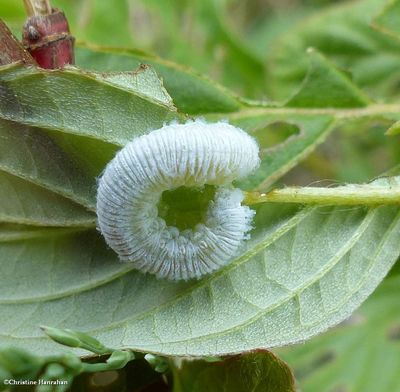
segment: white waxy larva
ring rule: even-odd
[[[198,120],[184,124],[172,124],[135,139],[126,145],[107,166],[99,182],[97,201],[98,225],[109,246],[117,253],[122,261],[132,262],[136,269],[172,280],[186,280],[199,277],[218,269],[232,260],[251,227],[254,212],[249,207],[240,205],[244,196],[240,190],[231,186],[232,181],[247,176],[259,165],[258,146],[254,139],[243,131],[225,122],[209,123]],[[213,199],[208,204],[207,210],[203,221],[196,224],[194,228],[182,230],[172,226],[168,226],[163,218],[159,216],[158,205],[164,191],[176,189],[180,187],[202,187],[206,185],[217,186]]]

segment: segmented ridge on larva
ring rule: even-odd
[[[97,202],[98,225],[109,246],[117,253],[122,261],[132,262],[137,269],[154,274],[159,277],[174,280],[186,280],[200,277],[218,269],[232,260],[250,229],[254,213],[249,207],[241,205],[244,194],[230,185],[233,180],[242,178],[250,174],[259,165],[258,146],[254,139],[243,131],[225,122],[209,123],[197,120],[183,124],[172,124],[135,139],[126,145],[107,166],[99,182]],[[165,220],[158,216],[158,204],[163,192],[181,187],[201,187],[206,184],[218,186],[214,199],[209,204],[204,222],[199,223],[192,229],[179,230],[175,227],[167,226]]]

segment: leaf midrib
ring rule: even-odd
[[[11,230],[3,232],[0,229],[0,243],[6,243],[15,242],[34,239],[44,238],[48,238],[54,236],[60,236],[72,234],[82,232],[84,232],[88,229],[84,227],[41,227],[43,228],[32,226],[32,230],[20,230],[22,231]]]

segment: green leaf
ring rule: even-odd
[[[400,380],[399,376],[400,362],[400,347],[399,343],[400,319],[400,309],[399,296],[400,278],[398,275],[386,280],[363,306],[346,322],[340,326],[305,344],[285,349],[279,350],[279,354],[293,367],[302,391],[307,392],[329,392],[335,390],[343,390],[355,392],[392,392],[400,390]]]
[[[208,44],[213,51],[220,51],[223,53],[217,61],[223,64],[215,64],[215,59],[213,66],[219,66],[219,70],[221,82],[225,85],[231,86],[236,84],[235,90],[246,96],[265,96],[265,86],[267,82],[264,60],[264,56],[258,56],[252,51],[243,38],[243,34],[238,32],[238,23],[234,21],[229,13],[228,4],[223,2],[212,0],[197,0],[198,6],[203,17],[203,23],[208,30],[210,35]]]
[[[69,200],[32,183],[30,183],[20,178],[2,171],[0,171],[0,222],[16,223],[20,224],[44,226],[94,226],[96,218],[94,213],[90,212],[77,204]]]
[[[163,82],[178,109],[184,113],[197,114],[213,112],[231,112],[237,110],[240,106],[239,102],[233,94],[216,83],[190,69],[159,58],[155,56],[139,51],[118,49],[104,48],[86,45],[82,45],[76,49],[76,59],[77,65],[85,69],[101,71],[129,71],[138,67],[141,63],[150,64],[163,79]]]
[[[93,226],[95,222],[95,215],[77,204],[78,203],[92,210],[95,210],[95,181],[81,172],[71,160],[49,137],[39,130],[13,122],[0,119],[0,221],[45,226]]]
[[[135,137],[159,128],[166,122],[180,118],[160,81],[156,80],[154,72],[149,67],[141,67],[138,71],[124,74],[109,74],[105,76],[101,74],[85,72],[72,68],[64,70],[53,71],[31,68],[25,68],[18,64],[0,67],[0,118],[26,125],[42,128],[69,154],[92,179],[88,186],[95,188],[94,176],[98,175],[107,163],[114,156],[117,149]]]
[[[97,190],[96,178],[101,175],[107,163],[113,159],[120,147],[114,144],[100,141],[100,140],[87,137],[68,134],[61,132],[54,132],[52,131],[48,133],[51,137],[71,158],[80,168],[83,176],[88,176],[90,179],[89,183],[93,192]]]
[[[374,289],[399,256],[400,216],[398,207],[382,207],[370,209],[317,208],[298,211],[298,207],[273,206],[266,204],[258,207],[252,238],[238,257],[227,267],[199,281],[177,283],[159,280],[131,269],[129,265],[119,263],[115,254],[107,249],[101,237],[93,231],[54,235],[36,239],[2,243],[0,255],[1,274],[0,297],[0,311],[3,316],[1,346],[15,345],[40,353],[57,352],[67,350],[43,337],[38,327],[43,324],[56,327],[84,331],[110,347],[127,347],[137,351],[161,353],[165,355],[217,355],[282,345],[302,340],[319,333],[348,317]]]
[[[398,85],[400,78],[400,59],[398,55],[400,48],[400,42],[371,28],[371,21],[382,8],[383,0],[362,0],[333,4],[305,19],[270,44],[271,48],[268,61],[270,78],[267,88],[274,99],[284,100],[298,88],[307,72],[308,62],[305,50],[309,47],[314,47],[341,68],[350,70],[354,78],[354,83],[369,93],[376,99],[389,96],[399,97]]]
[[[390,35],[396,38],[400,38],[400,25],[399,27],[400,19],[400,0],[390,0],[378,15],[374,18],[373,23],[373,27],[377,28],[378,30]]]
[[[87,232],[83,229],[54,229],[10,226],[2,224],[0,232],[1,271],[3,278],[0,297],[3,303],[21,305],[26,301],[31,304],[63,297],[67,298],[105,284],[110,280],[117,279],[132,269],[129,265],[117,262],[115,254],[107,250],[101,237],[94,231]],[[46,317],[39,323],[33,327],[34,324],[26,325],[27,329],[36,328],[40,325],[46,324],[52,318],[50,314],[50,319]],[[55,301],[53,309],[55,313],[59,304]],[[26,287],[21,292],[22,284]]]
[[[392,122],[399,117],[400,109],[399,104],[371,104],[361,108],[293,108],[276,105],[272,106],[246,108],[226,116],[230,123],[237,125],[256,138],[260,146],[261,165],[257,170],[245,179],[237,182],[238,186],[245,190],[259,190],[265,192],[276,181],[306,158],[337,128],[341,128],[344,134],[354,133],[353,138],[360,142],[357,150],[354,143],[348,143],[346,139],[337,141],[330,139],[330,143],[340,143],[349,149],[347,159],[337,164],[340,169],[354,172],[358,174],[352,181],[367,181],[373,176],[379,175],[388,166],[372,170],[372,174],[359,178],[359,171],[359,167],[349,167],[349,163],[354,166],[359,153],[360,165],[367,173],[371,171],[371,166],[381,159],[376,150],[377,143],[386,143],[385,147],[389,152],[393,151],[393,159],[389,156],[385,160],[386,164],[392,161],[391,165],[397,165],[397,145],[385,139],[384,128],[370,128],[371,119],[376,119],[375,125],[384,118]],[[365,149],[368,142],[369,162],[365,166]],[[212,121],[217,120],[221,117],[213,114],[206,117]],[[388,132],[392,134],[396,131],[396,122]],[[333,145],[328,145],[325,149],[330,149]],[[330,168],[330,161],[326,164]],[[348,127],[350,123],[352,128]]]
[[[0,170],[21,178],[62,195],[93,210],[95,209],[95,187],[94,180],[82,173],[71,160],[49,137],[39,130],[13,122],[4,120],[0,120]]]
[[[312,152],[319,144],[323,142],[333,129],[335,122],[333,117],[329,115],[302,115],[287,113],[282,109],[282,113],[254,114],[249,110],[240,112],[236,115],[230,115],[230,122],[244,129],[252,135],[259,141],[261,148],[261,166],[251,175],[236,184],[243,189],[250,190],[265,190]],[[282,142],[267,148],[262,148],[262,140],[274,137],[268,133],[268,126],[279,123],[298,125],[299,133],[289,137]]]
[[[308,73],[300,89],[285,105],[289,107],[303,107],[318,108],[325,107],[340,108],[363,107],[372,101],[360,90],[354,85],[348,75],[339,70],[318,52],[311,48],[306,52],[309,54],[311,63]]]
[[[134,137],[162,126],[164,122],[176,118],[173,107],[148,97],[154,97],[154,88],[153,84],[149,86],[149,91],[145,90],[139,94],[131,88],[132,83],[128,86],[109,80],[98,75],[80,71],[72,68],[60,71],[50,71],[32,68],[25,68],[20,65],[13,65],[0,68],[0,117],[22,123],[65,133],[88,137],[119,145],[124,145]]]
[[[239,392],[243,391],[264,392],[272,391],[277,392],[295,392],[293,375],[287,365],[273,354],[267,351],[256,351],[258,352],[244,354],[239,356],[228,358],[221,362],[210,363],[205,361],[184,361],[182,365],[174,370],[173,388],[173,392]]]
[[[154,69],[147,65],[140,65],[137,71],[131,72],[116,72],[112,73],[92,74],[100,80],[103,80],[109,82],[116,86],[133,92],[140,96],[143,96],[168,107],[174,110],[174,105],[171,98],[163,86],[157,74]]]

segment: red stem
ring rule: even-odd
[[[51,14],[45,15],[35,15],[28,18],[23,29],[23,44],[41,68],[54,69],[62,68],[68,64],[74,64],[74,39],[70,34],[68,23],[66,18],[63,12],[56,9],[53,9]]]

